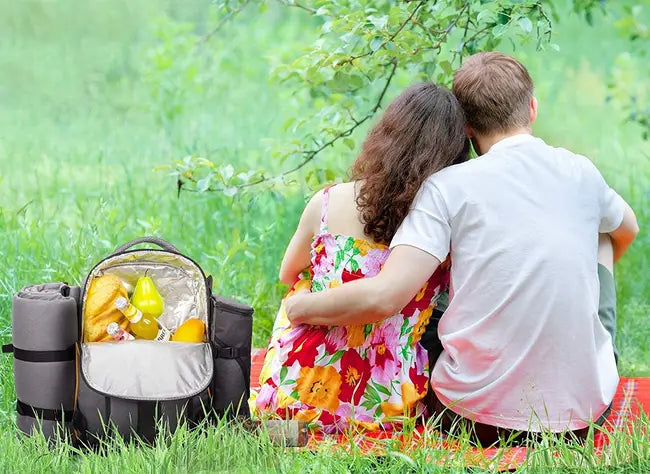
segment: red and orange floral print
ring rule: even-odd
[[[440,293],[446,290],[449,282],[449,266],[444,264],[407,306],[401,312],[374,324],[336,327],[302,325],[292,328],[286,317],[283,301],[276,320],[260,379],[260,390],[252,400],[257,413],[303,420],[314,423],[327,432],[343,430],[353,425],[366,429],[388,428],[403,421],[404,416],[419,416],[426,410],[421,400],[428,391],[428,360],[426,352],[419,344]],[[391,252],[386,246],[342,235],[328,233],[326,220],[328,189],[323,194],[323,214],[321,230],[312,243],[311,266],[289,291],[308,288],[313,292],[324,291],[356,279],[376,276]]]

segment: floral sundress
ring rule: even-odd
[[[251,401],[256,414],[309,421],[329,433],[347,429],[351,425],[367,430],[388,429],[401,424],[405,416],[424,415],[425,407],[421,400],[427,394],[429,375],[427,353],[419,343],[441,293],[446,290],[449,282],[449,264],[443,264],[435,273],[409,304],[400,312],[377,323],[342,327],[301,325],[292,329],[286,316],[283,300],[275,322],[260,378],[260,389]],[[300,289],[309,289],[313,292],[325,291],[353,280],[377,275],[391,252],[387,246],[348,236],[330,234],[327,225],[327,212],[330,187],[324,190],[320,233],[312,241],[310,267],[293,286],[287,297]]]

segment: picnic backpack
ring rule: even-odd
[[[247,400],[249,396],[253,308],[212,294],[212,278],[206,276],[200,266],[169,243],[154,237],[145,237],[124,244],[92,268],[81,287],[55,283],[28,286],[14,295],[12,305],[12,344],[3,345],[2,352],[13,353],[16,396],[17,424],[20,431],[28,435],[40,429],[49,440],[60,437],[91,445],[116,433],[127,440],[134,438],[151,442],[160,426],[172,432],[182,420],[193,426],[205,420],[214,420],[226,414],[248,416]],[[159,321],[174,327],[187,318],[198,318],[207,326],[207,343],[162,342],[138,339],[122,343],[84,342],[85,305],[89,286],[93,279],[106,274],[115,275],[130,289],[144,273],[154,279],[165,302],[165,309]],[[135,244],[153,244],[159,248],[133,249]]]

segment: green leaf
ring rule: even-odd
[[[507,27],[505,24],[499,24],[492,29],[492,35],[497,38],[502,35],[505,31]]]
[[[363,87],[365,83],[363,78],[361,76],[353,74],[349,76],[349,81],[350,85],[354,88],[359,88]]]
[[[450,62],[445,60],[445,61],[440,62],[439,64],[441,68],[447,75],[451,76],[453,73],[453,71],[452,66]]]
[[[403,358],[408,360],[409,356],[409,351],[412,346],[412,336],[409,336],[408,339],[407,344],[402,348],[401,353],[401,354]]]
[[[222,176],[225,181],[229,181],[232,177],[234,174],[234,169],[232,165],[229,164],[225,166],[220,169]]]
[[[531,20],[527,17],[521,17],[519,20],[519,24],[522,30],[526,33],[531,33],[533,29],[533,25]]]
[[[343,140],[343,144],[349,148],[350,150],[354,150],[355,146],[355,141],[351,138],[344,138]]]
[[[365,395],[368,400],[374,402],[374,404],[382,403],[381,402],[381,398],[377,390],[369,384],[366,387]]]
[[[335,257],[335,265],[334,263],[335,268],[339,268],[343,260],[345,255],[343,250],[338,250]]]
[[[288,367],[284,366],[282,366],[280,372],[280,383],[282,384],[288,373]]]
[[[196,184],[196,190],[199,192],[204,192],[208,190],[210,186],[211,180],[211,176],[206,176],[198,181]]]
[[[477,23],[492,23],[496,22],[497,18],[494,12],[489,9],[484,7],[478,14],[476,18]]]
[[[376,51],[382,46],[383,42],[383,38],[379,37],[374,37],[370,42],[370,48],[373,52]]]
[[[367,400],[363,402],[362,401],[361,406],[365,408],[369,411],[373,409],[373,408],[378,404],[370,400]]]
[[[375,383],[373,383],[374,388],[380,392],[388,396],[392,395],[391,394],[391,392],[385,387],[379,384]]]
[[[332,357],[329,362],[329,365],[333,364],[342,358],[342,357],[345,353],[345,351],[343,350],[339,350],[332,355]]]
[[[350,265],[352,272],[356,272],[359,270],[359,266],[356,260],[352,259],[350,261]]]
[[[353,248],[355,240],[353,240],[355,239],[351,237],[347,239],[344,249],[345,252],[349,252]]]
[[[289,117],[284,123],[282,127],[285,132],[293,125],[296,120],[296,118],[294,117]]]
[[[376,28],[380,30],[385,28],[387,25],[388,21],[388,17],[387,15],[379,16],[374,16],[372,15],[368,17],[368,19]]]
[[[402,324],[400,331],[400,337],[401,337],[405,334],[409,327],[409,320],[405,318]]]

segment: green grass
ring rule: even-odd
[[[352,442],[339,447],[326,442],[315,452],[285,447],[281,444],[273,443],[266,432],[252,434],[231,423],[222,422],[217,425],[190,431],[182,425],[172,437],[159,436],[153,445],[145,446],[114,439],[93,451],[75,449],[65,442],[48,446],[42,437],[34,437],[21,441],[10,435],[0,441],[0,469],[4,472],[72,472],[150,473],[169,472],[235,472],[249,473],[272,472],[284,473],[329,472],[389,473],[404,472],[467,472],[464,459],[473,459],[473,472],[492,472],[502,460],[507,463],[507,449],[501,449],[490,459],[477,457],[464,434],[451,438],[458,448],[454,453],[432,442],[423,447],[404,450],[398,441],[387,440],[381,455],[366,455]],[[550,435],[535,443],[524,463],[518,465],[517,472],[584,472],[646,472],[650,467],[650,446],[647,441],[647,430],[650,425],[647,418],[638,423],[631,433],[617,433],[611,438],[612,444],[599,455],[594,454],[593,444],[583,444],[573,441],[561,441]],[[433,440],[439,439],[438,431],[427,427],[423,436]]]
[[[178,99],[182,107],[171,120],[160,120],[161,100],[154,97],[147,73],[162,14],[204,27],[206,2],[125,2],[57,2],[36,1],[0,3],[0,217],[0,339],[9,340],[11,295],[27,284],[61,280],[78,284],[93,264],[122,242],[148,233],[165,237],[195,259],[214,276],[216,291],[252,304],[256,309],[254,345],[265,345],[284,288],[276,281],[279,262],[310,190],[298,187],[281,192],[262,191],[233,199],[218,195],[181,194],[177,199],[174,179],[153,169],[194,151],[240,169],[258,165],[280,170],[264,152],[264,137],[285,137],[280,126],[288,116],[310,114],[294,91],[267,81],[272,65],[298,51],[301,43],[313,38],[313,28],[300,12],[273,8],[259,15],[250,7],[236,23],[226,26],[211,44],[210,76],[200,91],[186,90]],[[591,156],[608,180],[635,208],[643,232],[617,268],[620,368],[623,375],[650,375],[649,282],[646,275],[650,264],[650,157],[637,127],[623,123],[623,112],[607,99],[607,76],[617,54],[628,47],[601,18],[592,29],[576,18],[567,19],[557,28],[556,41],[562,48],[560,53],[519,50],[535,79],[541,107],[536,132],[548,141]],[[432,461],[445,453],[416,452],[379,459],[339,454],[286,453],[266,440],[221,427],[190,433],[185,430],[149,449],[111,444],[104,455],[76,454],[63,444],[50,452],[39,438],[20,443],[15,437],[13,423],[14,392],[10,358],[0,359],[0,472],[48,471],[117,472],[207,471],[258,472],[348,471],[367,472],[435,471]],[[531,470],[549,463],[557,467],[623,465],[633,473],[650,469],[641,426],[634,438],[636,452],[628,450],[625,440],[615,444],[616,458],[597,460],[573,446],[561,445],[559,458],[549,457],[547,449],[539,449],[525,468]],[[338,148],[320,158],[335,161],[343,171],[355,156]],[[404,75],[395,80],[391,96],[413,80]],[[461,462],[446,466],[462,471]]]

